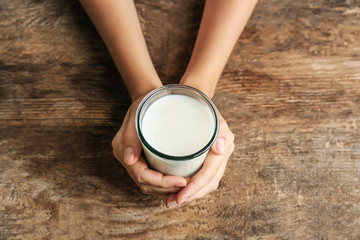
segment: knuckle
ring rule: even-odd
[[[116,145],[116,138],[114,137],[111,143],[112,148],[114,149]]]
[[[122,157],[119,157],[117,152],[114,148],[113,150],[113,155],[122,165],[123,163],[123,162],[121,158]]]
[[[114,148],[113,150],[113,154],[116,159],[117,157],[116,152]]]
[[[142,184],[144,184],[144,182],[141,176],[139,175],[140,176],[136,176],[135,179],[136,182],[141,185]]]
[[[120,129],[113,138],[111,144],[112,147],[115,148],[120,144],[121,140],[121,134],[122,136],[121,131],[121,127]]]
[[[161,179],[160,184],[162,188],[166,188],[167,186],[166,182],[164,180],[164,176],[162,176]]]
[[[140,186],[140,191],[144,194],[150,194],[149,188],[147,186],[143,185]]]

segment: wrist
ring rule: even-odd
[[[180,84],[182,84],[190,86],[195,88],[199,90],[205,94],[210,98],[212,98],[214,95],[217,81],[215,81],[215,83],[209,79],[207,79],[199,77],[193,78],[187,77],[183,77],[180,82]]]
[[[133,89],[132,91],[129,87],[129,93],[132,100],[132,102],[133,102],[140,98],[144,96],[153,90],[162,86],[164,85],[162,83],[159,79],[154,81],[144,83],[142,84],[138,84],[141,86],[134,86],[136,87],[131,89]]]

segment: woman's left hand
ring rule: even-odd
[[[228,160],[234,149],[234,135],[230,129],[229,129],[228,125],[222,116],[220,114],[220,128],[218,136],[215,142],[212,146],[206,158],[202,167],[198,173],[188,180],[188,184],[178,193],[169,195],[167,199],[167,208],[173,208],[181,204],[200,198],[213,191],[217,189],[220,181],[224,173]]]

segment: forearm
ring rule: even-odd
[[[193,86],[201,90],[212,97],[215,91],[216,85],[230,54],[246,24],[258,0],[207,0],[205,6],[197,38],[190,61],[183,77],[181,83]]]
[[[148,52],[136,11],[133,0],[80,0],[80,1],[99,33],[106,45],[128,89],[130,95],[133,100],[155,88],[161,86],[162,84],[155,70]]]

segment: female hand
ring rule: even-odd
[[[211,148],[206,158],[202,167],[199,172],[190,179],[188,179],[188,183],[179,193],[175,194],[171,194],[167,199],[167,207],[172,208],[184,203],[189,202],[195,199],[200,198],[213,191],[217,189],[220,181],[224,173],[226,166],[228,160],[234,149],[234,134],[232,133],[223,117],[220,114],[220,129],[219,134],[217,139]]]
[[[142,148],[141,142],[138,138],[135,126],[135,116],[137,108],[144,96],[141,96],[133,102],[127,112],[121,127],[112,141],[113,153],[119,162],[121,162],[133,180],[144,194],[163,195],[167,195],[178,192],[187,185],[186,179],[181,177],[176,176],[164,175],[161,173],[150,169],[141,154]]]

